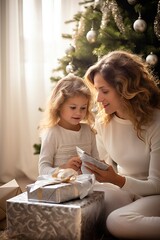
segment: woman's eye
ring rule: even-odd
[[[103,94],[107,94],[109,91],[102,91]]]

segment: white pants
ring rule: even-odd
[[[128,192],[123,190],[116,186],[112,184],[106,183],[96,183],[94,189],[98,191],[104,191],[105,195],[106,222],[106,226],[108,231],[114,236],[119,238],[130,239],[160,239],[160,195],[156,195],[144,197],[140,198],[140,197]]]

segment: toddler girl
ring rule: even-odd
[[[45,116],[40,124],[41,136],[41,149],[39,159],[39,175],[48,174],[52,174],[59,168],[71,168],[81,174],[81,159],[77,156],[76,147],[77,145],[79,147],[89,154],[98,159],[98,153],[96,145],[95,134],[91,127],[94,121],[94,118],[91,110],[92,106],[92,99],[90,91],[84,82],[83,79],[72,74],[69,75],[58,81],[52,92],[45,110]]]

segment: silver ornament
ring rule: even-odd
[[[146,62],[151,65],[156,65],[158,61],[158,58],[156,54],[154,54],[151,52],[146,58]]]
[[[93,27],[86,35],[86,37],[89,43],[94,43],[96,40],[97,35],[95,30],[93,30]]]
[[[74,72],[74,68],[75,68],[73,64],[70,62],[66,67],[66,72],[69,73],[73,73]]]
[[[66,55],[71,55],[74,51],[75,53],[75,48],[71,43],[69,46],[65,51]]]
[[[141,33],[145,31],[147,27],[147,25],[145,21],[139,17],[139,18],[134,22],[133,27],[136,32],[140,32]]]

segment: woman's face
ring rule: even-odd
[[[126,119],[125,112],[125,111],[122,99],[121,97],[113,87],[106,82],[100,73],[96,73],[94,77],[94,85],[97,91],[97,102],[100,102],[103,106],[105,110],[106,113],[109,114],[115,113],[118,117]]]

